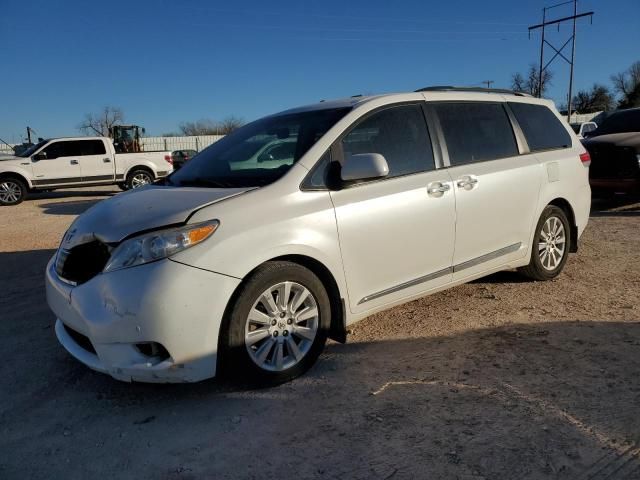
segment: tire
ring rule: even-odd
[[[12,206],[20,204],[26,197],[28,190],[26,184],[20,179],[13,177],[5,177],[0,179],[0,205],[7,206]]]
[[[117,185],[122,191],[126,191],[128,190],[127,183],[118,183]]]
[[[132,189],[138,188],[152,183],[154,179],[152,173],[147,170],[143,169],[136,169],[128,174],[125,185],[127,190]]]
[[[533,243],[530,263],[526,266],[519,269],[520,273],[534,280],[543,281],[551,280],[560,274],[567,260],[571,243],[571,231],[568,219],[564,211],[558,207],[549,204],[543,211],[536,227]]]
[[[324,347],[331,322],[331,309],[329,297],[323,284],[315,274],[301,265],[284,261],[276,261],[263,264],[241,285],[225,315],[221,338],[220,372],[231,381],[248,380],[252,385],[266,387],[286,382],[304,373],[314,364]],[[287,308],[282,308],[280,294],[283,299],[288,287]],[[269,295],[271,299],[271,308],[268,299]],[[300,300],[306,292],[307,296]]]

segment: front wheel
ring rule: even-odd
[[[518,270],[527,277],[540,281],[551,280],[560,274],[567,260],[571,238],[571,232],[566,214],[558,207],[549,204],[543,211],[537,225],[532,248],[530,264]]]
[[[267,263],[258,268],[240,288],[233,305],[227,315],[221,343],[222,351],[221,363],[222,371],[233,378],[247,378],[252,382],[263,386],[276,385],[299,376],[312,366],[324,348],[331,319],[330,301],[326,290],[318,277],[305,267],[291,262],[278,261]]]
[[[146,170],[139,169],[132,172],[127,176],[126,185],[126,190],[138,188],[149,184],[153,182],[153,177],[151,173]]]
[[[20,179],[10,177],[1,179],[0,180],[0,205],[7,206],[19,205],[25,198],[27,194],[27,187]]]

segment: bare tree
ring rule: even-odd
[[[207,119],[203,119],[193,122],[184,122],[179,125],[179,129],[182,135],[190,136],[199,135],[213,135],[217,134],[217,124],[213,120]]]
[[[619,108],[628,108],[636,106],[640,106],[640,61],[636,61],[625,71],[611,76],[614,88],[621,96],[619,103]]]
[[[90,113],[86,114],[84,120],[78,125],[78,129],[87,135],[109,136],[109,130],[113,125],[124,122],[124,115],[123,110],[117,107],[105,106],[100,113]]]
[[[244,124],[244,122],[240,117],[230,116],[218,122],[208,119],[203,119],[193,122],[184,122],[179,125],[179,129],[182,134],[187,136],[198,135],[225,135],[230,133]]]
[[[526,77],[517,71],[512,77],[512,89],[518,91],[530,94],[534,96],[544,96],[551,83],[554,73],[547,69],[544,70],[542,77],[542,84],[540,85],[538,68],[535,64],[531,64],[527,72]]]
[[[573,98],[573,107],[577,113],[592,113],[602,111],[608,111],[613,109],[615,104],[614,97],[608,87],[604,86],[605,85],[594,84],[591,90],[580,90]]]
[[[243,119],[235,116],[229,116],[224,119],[218,123],[219,131],[221,135],[226,135],[241,127],[245,123]]]

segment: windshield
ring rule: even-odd
[[[570,123],[571,128],[573,129],[574,133],[578,134],[579,133],[581,124],[572,123],[571,125]]]
[[[599,135],[632,132],[640,132],[640,109],[633,109],[631,110],[625,110],[617,112],[608,116],[598,128],[594,131],[592,135]]]
[[[350,108],[316,110],[266,117],[244,126],[205,149],[168,178],[167,183],[176,186],[198,186],[222,188],[249,187],[258,187],[272,183],[281,177],[339,120],[348,112]]]
[[[21,157],[25,157],[23,158],[30,157],[36,151],[43,146],[48,142],[48,140],[44,140],[28,148],[22,152],[16,155],[16,156]]]

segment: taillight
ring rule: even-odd
[[[587,152],[583,152],[585,153],[580,154],[580,159],[582,163],[585,167],[588,167],[590,165],[591,161],[590,154]]]
[[[171,156],[172,155],[165,155],[164,158],[164,160],[170,164],[173,164],[173,160]]]

